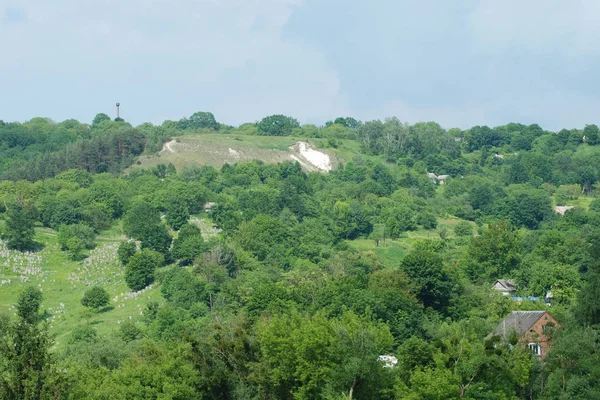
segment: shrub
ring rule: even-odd
[[[82,305],[91,309],[97,310],[109,304],[109,295],[106,290],[98,286],[94,286],[86,291],[81,301]]]
[[[473,234],[473,225],[466,221],[460,221],[455,225],[454,230],[456,236],[461,237],[472,236]]]
[[[117,253],[118,257],[120,261],[123,265],[127,265],[131,257],[136,253],[137,249],[136,243],[132,241],[128,241],[126,242],[122,242],[119,246]]]
[[[129,288],[134,291],[138,291],[150,285],[154,280],[154,273],[156,268],[162,266],[164,263],[164,258],[162,254],[153,250],[143,249],[131,257],[126,267],[125,280]]]
[[[94,229],[84,224],[74,224],[72,225],[61,225],[58,234],[58,241],[63,251],[68,251],[71,258],[75,260],[79,259],[83,250],[88,249],[93,249],[95,245],[94,241],[95,239]]]

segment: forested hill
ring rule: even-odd
[[[40,117],[24,123],[0,123],[0,399],[585,399],[600,398],[599,326],[600,320],[600,139],[596,125],[550,133],[537,125],[476,126],[466,130],[445,129],[432,121],[408,125],[395,118],[363,122],[344,116],[320,126],[301,125],[293,117],[274,115],[236,127],[220,124],[210,112],[199,112],[182,120],[135,126],[99,113],[90,125],[72,120],[56,123]],[[555,322],[498,335],[496,327],[514,311],[539,311],[515,316],[544,316]],[[289,149],[300,142],[307,158],[327,155],[338,160],[330,172],[311,170]],[[222,147],[222,153],[201,148]]]

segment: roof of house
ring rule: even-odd
[[[499,279],[494,283],[494,289],[496,289],[499,285],[501,289],[505,289],[508,291],[515,291],[517,286],[515,281],[511,280]]]
[[[436,179],[438,178],[436,174],[432,173],[429,173],[427,174],[430,179]]]
[[[562,215],[564,215],[566,211],[570,210],[574,208],[574,206],[556,206],[555,209],[556,212]]]
[[[546,311],[514,311],[506,317],[496,328],[493,333],[495,335],[499,335],[505,338],[513,331],[514,331],[520,336],[525,334],[542,316],[546,314]]]
[[[448,178],[450,176],[448,175],[439,175],[437,178],[440,180],[444,180]]]

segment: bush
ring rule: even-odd
[[[162,254],[153,250],[143,249],[131,257],[126,267],[125,280],[129,288],[134,291],[138,291],[145,288],[153,282],[155,277],[154,274],[156,268],[162,266],[164,263],[164,258]]]
[[[600,198],[598,198],[593,200],[592,200],[590,204],[589,205],[589,210],[592,211],[596,212],[600,212]]]
[[[105,289],[98,286],[94,286],[86,291],[81,301],[82,305],[91,309],[97,310],[103,307],[108,305],[110,301],[109,296]]]
[[[184,202],[180,200],[176,200],[171,202],[167,207],[166,219],[168,224],[174,231],[178,231],[182,226],[188,222],[190,215],[188,207],[186,206]]]
[[[137,246],[135,242],[131,241],[122,242],[119,246],[117,253],[118,257],[120,261],[123,265],[127,265],[131,257],[135,254],[137,250]]]
[[[120,335],[123,341],[127,343],[137,339],[141,335],[141,331],[137,327],[133,321],[126,321],[120,325]]]
[[[418,220],[418,224],[422,225],[423,228],[428,230],[437,228],[437,221],[436,216],[429,212],[424,212],[419,215]]]
[[[456,236],[461,237],[472,236],[473,234],[473,228],[472,224],[466,221],[460,221],[455,225],[454,230]]]
[[[93,249],[95,245],[94,241],[95,239],[94,229],[84,224],[74,224],[72,225],[61,225],[58,232],[58,241],[63,251],[68,251],[71,258],[75,260],[80,259],[82,251],[86,249]]]
[[[580,195],[584,194],[580,185],[562,185],[555,191],[555,200],[557,205],[566,205],[569,201],[578,199]]]
[[[136,239],[140,239],[145,234],[148,227],[156,225],[160,223],[160,215],[157,209],[147,202],[143,201],[139,201],[134,204],[126,213],[123,219],[123,230],[127,235]]]
[[[68,344],[83,343],[95,343],[97,339],[97,332],[95,328],[90,325],[84,325],[76,326],[73,330],[68,340]]]
[[[189,265],[193,263],[196,257],[203,253],[205,251],[206,247],[199,228],[196,225],[186,224],[180,230],[178,238],[174,241],[171,253],[174,260],[180,260],[180,265]]]
[[[156,225],[152,226],[148,226],[141,238],[141,242],[142,248],[150,249],[161,253],[165,256],[168,256],[172,241],[172,238],[167,229],[164,225]]]

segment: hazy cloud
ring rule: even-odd
[[[600,65],[600,26],[596,22],[600,4],[594,1],[510,0],[499,2],[468,0],[452,2],[437,0],[412,1],[286,0],[192,0],[182,1],[102,0],[12,1],[0,0],[0,81],[3,93],[0,97],[0,120],[22,120],[45,115],[58,120],[72,117],[89,122],[98,111],[111,113],[114,102],[121,101],[123,117],[135,123],[176,119],[199,110],[212,110],[221,121],[233,124],[256,120],[271,113],[287,113],[303,121],[320,123],[340,115],[352,115],[362,119],[380,118],[395,115],[405,121],[434,120],[447,127],[510,122],[538,123],[551,129],[579,126],[595,122],[600,83],[595,73]]]

